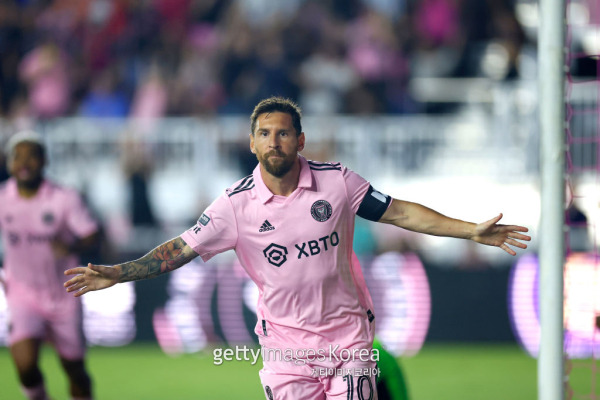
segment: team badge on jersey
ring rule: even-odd
[[[42,218],[43,222],[47,225],[51,225],[54,221],[54,216],[51,212],[47,212],[43,214]]]
[[[311,214],[314,219],[320,222],[327,221],[331,217],[332,213],[332,207],[328,201],[324,200],[318,200],[312,204],[311,209]]]

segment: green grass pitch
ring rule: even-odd
[[[88,366],[94,378],[96,400],[124,399],[157,400],[173,399],[177,400],[196,399],[216,400],[229,399],[265,399],[258,376],[259,365],[253,365],[249,362],[226,362],[218,366],[213,364],[212,353],[185,355],[175,357],[167,356],[154,344],[137,344],[115,348],[91,348],[88,354]],[[482,345],[429,344],[425,346],[417,356],[400,360],[406,375],[412,399],[511,400],[531,400],[537,397],[536,360],[532,359],[514,344]],[[68,399],[66,381],[54,352],[46,346],[42,353],[42,366],[52,400]],[[22,399],[15,373],[7,348],[0,348],[0,399]],[[590,372],[586,370],[571,377],[572,382],[585,390],[589,390]]]

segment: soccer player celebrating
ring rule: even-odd
[[[78,265],[78,253],[94,249],[98,238],[98,226],[75,191],[57,185],[43,178],[43,170],[46,159],[42,136],[30,131],[25,131],[12,136],[7,143],[7,162],[11,177],[0,189],[0,226],[4,250],[3,281],[9,312],[9,345],[23,391],[28,399],[42,400],[48,398],[38,362],[40,346],[43,339],[49,339],[54,345],[70,383],[70,392],[73,399],[92,399],[91,381],[85,367],[84,359],[85,343],[82,333],[82,303],[64,292],[63,284],[66,280],[63,272]]]
[[[299,155],[305,144],[305,135],[302,131],[300,109],[288,99],[274,97],[262,101],[256,106],[251,117],[250,149],[259,162],[253,173],[232,185],[204,211],[195,225],[180,236],[159,246],[138,260],[112,266],[89,265],[65,271],[69,275],[77,275],[64,284],[75,297],[122,282],[152,278],[180,267],[199,255],[206,261],[218,253],[233,249],[244,267],[259,288],[256,333],[262,346],[263,364],[260,376],[267,399],[377,399],[374,370],[377,356],[372,351],[376,315],[357,259],[352,250],[355,215],[422,233],[468,239],[487,245],[498,246],[510,254],[516,254],[509,246],[527,248],[521,241],[530,241],[526,227],[500,225],[501,214],[484,223],[476,224],[449,218],[421,205],[392,198],[375,190],[366,180],[339,163],[312,162]]]

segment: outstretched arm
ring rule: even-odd
[[[430,235],[469,239],[482,244],[499,247],[511,255],[517,255],[508,245],[524,249],[528,246],[521,242],[531,240],[530,236],[519,233],[529,231],[525,227],[513,225],[502,225],[498,223],[502,217],[502,213],[486,222],[477,224],[447,217],[420,204],[395,199],[379,221],[385,223],[392,224],[405,229]]]
[[[144,279],[149,279],[181,267],[199,255],[179,237],[178,237],[160,245],[139,259],[114,266],[104,266],[88,264],[88,267],[80,267],[66,270],[64,275],[78,275],[63,284],[68,292],[75,292],[73,296],[78,297],[88,292],[107,288],[119,283]]]

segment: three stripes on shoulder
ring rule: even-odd
[[[249,175],[242,179],[239,185],[229,192],[228,195],[230,197],[238,193],[254,188],[255,184],[254,183],[253,175]],[[310,161],[309,159],[308,163],[311,170],[319,171],[332,170],[336,170],[341,171],[341,163],[329,163]]]

